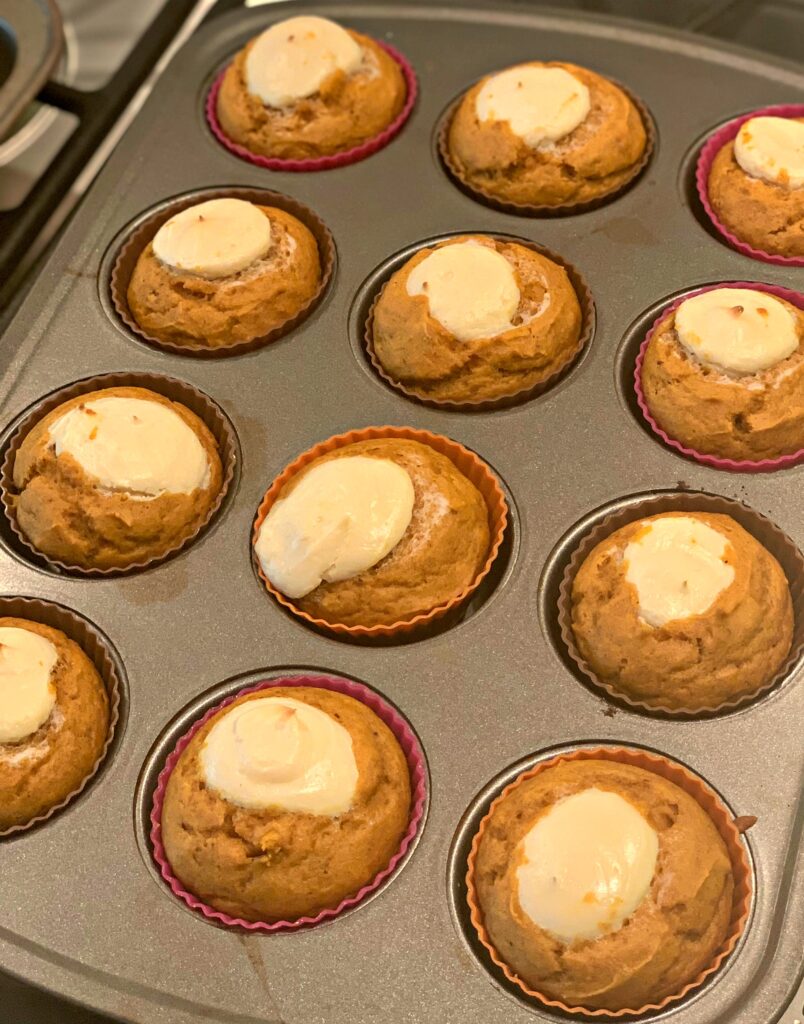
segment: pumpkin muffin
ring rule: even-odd
[[[613,82],[585,68],[569,63],[532,61],[484,77],[464,95],[452,119],[446,141],[446,157],[460,180],[485,195],[507,203],[552,207],[592,202],[620,190],[644,165],[648,142],[646,127],[634,102]]]
[[[216,441],[207,426],[188,408],[146,388],[115,387],[82,394],[63,403],[40,420],[24,438],[14,458],[11,506],[19,527],[32,546],[49,558],[84,569],[119,569],[159,557],[194,534],[205,522],[222,486],[222,465]]]
[[[564,268],[527,246],[482,235],[463,235],[420,250],[388,280],[374,308],[371,342],[376,358],[388,376],[422,398],[459,403],[501,398],[536,386],[566,365],[578,351],[583,319],[579,300]]]
[[[163,845],[173,872],[182,883],[207,904],[228,915],[251,921],[291,921],[334,907],[369,883],[389,863],[407,830],[412,791],[406,758],[393,733],[366,705],[344,694],[308,686],[290,687],[276,686],[240,697],[212,717],[190,740],[167,781],[161,821]]]
[[[277,208],[257,205],[237,198],[218,198],[187,207],[164,223],[138,257],[127,290],[127,304],[134,319],[145,334],[168,344],[221,349],[265,336],[295,316],[313,300],[321,286],[322,270],[317,242],[308,228],[293,215]]]
[[[569,1006],[593,1010],[637,1009],[679,992],[709,966],[729,931],[735,882],[727,849],[712,819],[691,795],[656,773],[627,763],[592,759],[563,761],[515,784],[496,804],[481,831],[472,880],[488,936],[504,962],[530,987]]]
[[[474,581],[486,561],[490,543],[488,511],[481,493],[446,456],[415,440],[385,438],[351,443],[314,459],[286,483],[255,534],[255,555],[267,580],[304,612],[327,623],[369,626],[394,623],[430,611],[454,598]]]
[[[763,252],[789,257],[804,257],[804,118],[788,118],[773,116],[757,116],[742,123],[736,136],[718,151],[709,170],[707,189],[712,208],[723,225],[742,241]]]
[[[319,16],[298,16],[276,23],[248,43],[235,57],[225,73],[217,100],[217,116],[225,135],[254,154],[284,159],[309,159],[346,151],[378,135],[395,120],[405,104],[406,86],[400,67],[376,41]]]
[[[654,331],[645,351],[641,377],[643,395],[654,419],[668,435],[698,452],[739,460],[772,459],[804,449],[804,310],[761,290],[724,287],[709,290],[687,299],[664,317]]]
[[[599,543],[582,563],[571,586],[571,626],[578,649],[599,679],[626,696],[653,706],[672,709],[713,709],[730,700],[755,693],[774,678],[791,649],[793,630],[793,608],[787,579],[777,560],[730,516],[698,512],[667,512],[626,524]]]
[[[0,831],[26,824],[50,810],[76,791],[93,769],[104,748],[109,729],[109,704],[106,690],[97,670],[79,646],[57,629],[26,619],[0,617]]]

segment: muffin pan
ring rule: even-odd
[[[639,330],[679,293],[719,281],[753,280],[804,291],[804,271],[753,261],[716,238],[694,196],[694,165],[703,138],[731,118],[760,106],[801,100],[804,73],[736,49],[612,20],[467,5],[459,8],[331,2],[315,9],[397,47],[414,66],[420,86],[416,109],[393,143],[358,164],[312,174],[273,172],[244,162],[222,148],[207,127],[203,104],[217,69],[250,37],[278,17],[314,8],[296,2],[234,11],[207,24],[174,60],[85,199],[3,339],[0,424],[6,444],[15,419],[53,390],[107,372],[163,374],[193,384],[222,408],[234,426],[241,455],[224,506],[209,529],[166,563],[123,577],[78,578],[22,557],[7,526],[0,533],[2,593],[50,599],[76,610],[111,639],[130,682],[127,724],[86,794],[47,822],[0,844],[0,958],[6,970],[126,1020],[188,1023],[429,1021],[511,1024],[565,1019],[516,992],[466,931],[468,915],[459,890],[472,823],[517,771],[561,748],[597,743],[641,746],[684,764],[711,784],[737,816],[758,816],[744,838],[756,881],[751,916],[740,946],[702,988],[652,1018],[691,1024],[790,1024],[803,1013],[798,986],[804,940],[801,775],[804,695],[799,664],[777,688],[750,705],[705,719],[667,720],[615,705],[580,682],[561,640],[551,587],[596,510],[669,490],[698,490],[744,502],[804,547],[800,501],[804,467],[741,475],[701,465],[664,446],[641,422],[632,385]],[[366,684],[396,705],[420,738],[430,771],[430,809],[416,849],[383,890],[338,920],[288,934],[260,935],[217,926],[173,897],[153,861],[147,816],[155,781],[173,744],[198,711],[259,680],[293,673],[339,675]],[[259,502],[275,477],[301,452],[336,433],[387,424],[431,430],[473,449],[503,480],[513,517],[491,593],[468,614],[423,637],[375,648],[321,635],[287,614],[266,593],[250,565],[250,533]],[[377,378],[362,347],[366,284],[399,251],[457,231],[521,236],[560,254],[583,274],[596,303],[596,335],[569,373],[547,392],[511,409],[469,413],[428,408],[392,391]],[[109,270],[125,227],[166,199],[202,188],[272,188],[308,206],[333,232],[339,264],[318,308],[294,330],[256,353],[201,361],[149,347],[129,334],[109,309]],[[481,205],[454,186],[435,146],[439,120],[450,101],[485,72],[534,57],[575,61],[623,82],[646,103],[656,126],[657,144],[649,166],[628,191],[599,209],[560,218],[520,217]]]

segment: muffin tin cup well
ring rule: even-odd
[[[206,394],[186,382],[160,374],[117,372],[86,378],[57,390],[38,402],[17,420],[7,437],[0,467],[0,500],[10,528],[15,547],[37,564],[44,564],[52,570],[82,577],[101,578],[131,574],[162,563],[192,544],[209,525],[220,509],[233,481],[239,457],[235,429],[226,415]],[[12,477],[17,453],[26,436],[36,424],[58,406],[80,395],[111,387],[139,387],[148,389],[185,406],[198,416],[209,429],[217,443],[223,471],[221,488],[201,524],[197,529],[173,542],[153,557],[121,567],[93,568],[70,564],[47,556],[31,543],[19,525],[16,514],[17,491]]]
[[[173,354],[206,358],[221,358],[254,351],[290,333],[311,314],[324,296],[333,274],[336,257],[335,243],[329,229],[309,207],[286,195],[266,189],[233,187],[203,189],[168,200],[145,214],[126,230],[124,239],[112,264],[108,286],[112,306],[123,325],[138,339]],[[198,203],[223,198],[234,198],[261,205],[275,207],[295,217],[308,228],[316,240],[321,264],[321,278],[315,294],[293,315],[264,335],[226,345],[212,347],[199,342],[177,343],[162,340],[144,330],[137,322],[128,304],[127,292],[138,258],[165,222],[183,210]]]
[[[448,140],[451,123],[468,89],[464,91],[446,110],[437,129],[437,148],[442,161],[452,180],[471,197],[494,209],[523,216],[540,217],[561,216],[585,212],[601,207],[624,193],[639,179],[651,160],[656,145],[656,131],[653,119],[647,107],[635,94],[614,79],[608,79],[615,85],[633,102],[639,113],[646,133],[646,145],[643,155],[633,168],[628,178],[607,192],[585,202],[569,202],[555,205],[519,203],[502,199],[470,182],[459,165],[451,156]]]
[[[804,104],[782,104],[759,109],[729,121],[714,132],[703,146],[697,163],[695,176],[697,192],[707,216],[717,231],[733,249],[753,259],[777,265],[792,267],[804,267],[804,257],[791,257],[769,253],[755,248],[741,239],[722,223],[713,209],[708,192],[708,181],[713,162],[718,153],[724,146],[735,138],[742,124],[751,118],[761,116],[770,116],[800,118],[804,116]]]
[[[581,333],[575,347],[565,360],[537,384],[494,399],[481,399],[461,402],[436,399],[390,376],[378,358],[374,347],[373,328],[375,310],[391,275],[385,279],[373,299],[365,322],[363,340],[366,353],[373,369],[383,382],[406,397],[427,406],[441,409],[467,412],[484,411],[506,408],[523,403],[549,390],[569,371],[593,337],[596,321],[596,313],[594,299],[585,279],[577,268],[563,257],[543,246],[523,238],[499,234],[491,234],[488,236],[502,242],[515,242],[549,259],[565,269],[579,301],[582,315]],[[435,243],[426,241],[417,251]],[[402,268],[394,267],[393,274]],[[439,242],[445,239],[435,239]]]
[[[567,1014],[598,1018],[622,1018],[657,1012],[682,999],[699,987],[716,972],[735,948],[746,926],[751,908],[753,889],[751,868],[737,821],[719,796],[703,780],[679,763],[642,749],[623,747],[586,747],[558,755],[540,763],[520,774],[491,804],[474,837],[468,859],[466,876],[467,898],[472,923],[483,946],[509,982],[515,985],[526,995],[546,1006]],[[615,1011],[568,1005],[528,986],[512,969],[497,950],[486,930],[474,880],[474,870],[480,841],[496,807],[508,794],[522,783],[561,762],[593,759],[620,762],[650,771],[672,782],[695,799],[710,817],[724,841],[731,863],[735,883],[731,916],[727,935],[710,964],[680,990],[655,1003]]]
[[[109,720],[106,740],[90,771],[76,788],[42,814],[23,824],[15,825],[0,831],[0,838],[19,834],[48,820],[78,797],[89,785],[104,763],[116,733],[121,711],[121,696],[123,685],[123,671],[117,656],[104,636],[84,618],[71,610],[58,604],[41,599],[21,597],[0,597],[0,616],[27,619],[58,629],[77,644],[89,658],[97,670],[106,689],[109,705]]]
[[[426,762],[420,743],[409,724],[396,709],[368,687],[343,677],[316,675],[295,675],[267,680],[240,690],[208,710],[179,740],[160,773],[153,799],[150,836],[154,855],[162,877],[176,897],[211,921],[253,932],[273,933],[309,927],[334,918],[360,904],[393,876],[417,837],[424,821],[428,791]],[[162,840],[161,819],[166,788],[173,769],[192,738],[210,718],[242,696],[278,687],[306,686],[320,688],[348,695],[366,705],[390,728],[405,754],[410,775],[411,791],[411,809],[408,827],[396,852],[387,865],[355,893],[342,900],[337,906],[320,911],[317,915],[273,922],[255,922],[233,917],[217,910],[186,890],[179,879],[173,873]]]
[[[363,639],[391,638],[422,630],[429,624],[443,617],[465,602],[477,589],[489,573],[502,544],[509,518],[507,501],[499,482],[489,467],[473,452],[449,438],[426,431],[407,427],[382,426],[359,429],[331,437],[304,452],[285,468],[268,489],[258,508],[252,532],[252,556],[255,569],[270,594],[288,611],[315,628],[341,636]],[[256,555],[255,548],[261,526],[284,485],[314,460],[332,451],[358,442],[385,438],[412,440],[428,446],[448,458],[480,492],[487,506],[490,534],[490,544],[485,563],[470,585],[445,602],[427,611],[393,623],[368,626],[329,622],[309,615],[285,596],[268,580]]]
[[[418,94],[418,83],[412,66],[401,53],[392,46],[380,40],[375,41],[398,64],[404,78],[406,87],[406,98],[402,110],[390,124],[377,135],[348,150],[322,157],[303,159],[289,159],[265,156],[253,153],[245,147],[235,142],[225,134],[217,115],[217,99],[228,65],[216,76],[207,96],[205,107],[206,120],[216,140],[230,152],[241,159],[268,170],[290,172],[313,172],[339,168],[361,161],[387,146],[399,133],[411,114]]]
[[[639,349],[634,370],[634,385],[638,404],[644,418],[652,430],[666,445],[704,465],[727,471],[752,473],[767,472],[791,467],[804,461],[804,448],[772,459],[753,460],[738,460],[723,458],[691,448],[667,434],[655,419],[646,400],[642,384],[642,368],[649,343],[662,322],[687,299],[705,292],[721,288],[744,288],[765,292],[784,300],[804,310],[804,294],[779,286],[753,282],[738,281],[734,282],[724,282],[706,286],[687,293],[663,309],[652,325]]]
[[[703,717],[727,713],[752,702],[771,691],[793,672],[804,653],[804,557],[792,541],[770,520],[743,503],[703,492],[683,491],[660,494],[620,509],[607,516],[586,534],[577,546],[565,568],[559,590],[558,621],[562,639],[570,657],[580,671],[593,686],[615,702],[639,711],[677,718]],[[713,706],[694,708],[673,708],[659,702],[654,703],[632,697],[600,678],[584,658],[576,645],[571,618],[571,597],[574,580],[582,564],[595,546],[622,526],[639,519],[663,513],[680,511],[711,513],[728,515],[759,541],[778,561],[788,581],[794,611],[794,626],[791,648],[782,666],[765,684],[751,692]]]

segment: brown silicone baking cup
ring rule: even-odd
[[[470,182],[450,153],[448,141],[449,130],[454,116],[465,95],[473,86],[463,92],[447,109],[441,120],[437,135],[437,146],[442,161],[453,180],[471,197],[493,208],[523,216],[560,216],[588,211],[604,205],[629,189],[641,175],[650,161],[655,147],[656,134],[653,118],[644,103],[621,83],[609,78],[610,82],[616,86],[633,102],[639,113],[646,133],[646,144],[644,152],[627,179],[608,191],[589,200],[581,202],[569,202],[555,205],[519,203],[502,199]]]
[[[255,568],[266,588],[285,609],[315,627],[339,635],[360,638],[388,638],[419,630],[457,608],[474,593],[488,574],[500,550],[508,520],[508,506],[500,484],[493,472],[476,454],[453,440],[427,431],[406,427],[381,426],[355,430],[331,437],[307,450],[290,463],[274,481],[259,504],[252,532],[252,555]],[[254,551],[260,528],[284,485],[315,459],[332,451],[358,442],[386,438],[406,439],[425,444],[448,458],[480,492],[487,506],[491,540],[486,561],[470,585],[445,602],[423,613],[389,624],[351,626],[314,617],[302,610],[272,585],[264,573]]]
[[[579,301],[582,315],[581,331],[575,347],[562,363],[536,384],[497,398],[466,401],[442,400],[434,398],[391,377],[382,365],[375,351],[373,337],[374,313],[391,275],[381,285],[371,304],[364,327],[364,345],[370,362],[377,375],[390,387],[411,399],[428,406],[459,411],[481,411],[505,408],[520,404],[549,390],[567,373],[591,339],[595,329],[596,315],[594,300],[586,281],[574,265],[547,248],[523,238],[505,235],[489,234],[491,238],[504,243],[515,243],[532,250],[565,269]],[[426,242],[416,251],[433,246],[448,239],[438,239],[434,242]],[[407,261],[392,272],[397,273],[406,265]]]
[[[135,573],[165,561],[191,544],[207,527],[222,505],[233,479],[238,458],[238,446],[234,427],[224,413],[207,395],[190,384],[161,374],[119,372],[85,378],[51,393],[22,415],[6,442],[0,469],[0,499],[14,537],[21,548],[52,568],[65,573],[87,577],[105,577]],[[185,406],[203,421],[215,439],[222,465],[222,482],[220,490],[200,526],[192,532],[176,540],[158,554],[146,560],[121,567],[91,568],[69,564],[49,557],[32,544],[19,526],[16,514],[16,501],[18,493],[13,480],[13,469],[17,452],[24,439],[36,424],[58,406],[82,394],[113,387],[138,387],[148,389]]]
[[[501,969],[506,978],[528,996],[549,1007],[568,1014],[610,1018],[619,1018],[659,1011],[683,998],[699,987],[713,975],[735,948],[746,926],[750,912],[752,897],[752,874],[738,822],[715,791],[700,778],[679,763],[638,748],[622,747],[579,748],[558,755],[523,772],[492,802],[474,837],[467,863],[467,898],[472,923],[482,944],[497,967]],[[652,772],[675,784],[695,799],[708,814],[725,843],[731,863],[734,880],[734,891],[731,917],[727,934],[708,967],[691,980],[680,990],[657,1002],[637,1007],[614,1010],[568,1005],[528,986],[511,968],[496,949],[485,927],[484,920],[474,881],[474,870],[480,842],[495,808],[509,793],[523,782],[563,761],[593,760],[613,761],[632,765]]]
[[[575,549],[564,571],[559,591],[558,618],[562,638],[573,661],[592,685],[617,702],[639,710],[675,717],[701,717],[728,712],[752,702],[775,687],[793,672],[804,652],[804,558],[791,539],[767,518],[743,503],[703,492],[667,492],[618,510],[603,519],[586,534]],[[658,701],[654,703],[634,698],[599,678],[577,648],[571,622],[571,596],[574,579],[582,564],[597,544],[623,526],[638,519],[673,511],[713,513],[727,515],[734,519],[776,558],[787,578],[794,610],[794,629],[790,651],[780,669],[764,684],[752,692],[738,696],[717,705],[694,708],[672,708]]]
[[[15,825],[0,831],[0,837],[14,835],[27,830],[47,820],[70,803],[85,790],[104,762],[115,734],[120,715],[120,707],[122,683],[121,672],[108,642],[100,632],[81,616],[65,607],[48,601],[33,598],[0,596],[0,616],[26,619],[58,629],[81,648],[96,668],[106,689],[109,703],[109,719],[107,737],[102,749],[90,771],[76,788],[42,814],[23,824]]]
[[[112,305],[123,324],[140,339],[154,346],[179,355],[214,358],[243,354],[260,348],[289,333],[311,314],[323,297],[333,273],[336,255],[335,243],[328,228],[309,207],[286,195],[265,189],[233,187],[199,190],[162,203],[130,228],[114,260],[108,284]],[[220,198],[234,198],[264,206],[275,207],[293,216],[310,230],[317,243],[321,265],[321,278],[315,295],[292,316],[262,336],[228,345],[211,347],[197,342],[179,343],[164,341],[148,333],[137,323],[128,304],[127,291],[138,258],[166,221],[183,210],[198,203]]]

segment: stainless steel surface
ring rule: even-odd
[[[656,303],[698,283],[752,278],[801,288],[802,272],[756,263],[724,247],[698,223],[688,200],[691,149],[719,121],[759,105],[801,99],[804,77],[799,69],[679,34],[595,19],[504,9],[288,3],[230,14],[205,26],[172,63],[88,195],[0,344],[3,424],[51,389],[88,374],[122,369],[166,372],[194,383],[220,403],[236,425],[243,452],[242,475],[230,506],[198,545],[153,571],[115,581],[79,580],[35,568],[6,546],[0,547],[0,591],[53,598],[79,610],[109,635],[127,665],[130,715],[113,763],[84,797],[48,825],[0,846],[0,961],[7,970],[96,1008],[139,1022],[441,1022],[499,1024],[557,1019],[507,998],[467,948],[451,914],[447,870],[455,830],[476,793],[519,760],[556,745],[604,740],[644,745],[685,762],[714,786],[738,813],[759,816],[748,840],[758,882],[753,917],[743,948],[707,990],[667,1017],[682,1024],[776,1024],[800,984],[804,923],[801,673],[769,697],[730,716],[699,722],[665,721],[610,708],[570,674],[539,622],[542,574],[573,525],[594,508],[628,494],[683,485],[744,500],[804,545],[800,468],[775,475],[729,475],[687,461],[662,447],[636,423],[622,384],[623,347],[631,325]],[[432,782],[430,815],[420,844],[404,870],[379,897],[342,920],[294,935],[246,936],[215,927],[178,905],[153,875],[136,811],[150,753],[173,716],[223,681],[286,668],[347,673],[382,691],[401,708],[423,740]],[[419,643],[371,649],[322,637],[287,617],[264,593],[250,567],[249,530],[261,494],[286,463],[315,441],[354,426],[405,423],[450,435],[485,457],[509,487],[517,513],[511,565],[492,597],[464,623]],[[361,285],[386,259],[412,243],[450,232],[484,230],[524,235],[566,256],[586,277],[597,301],[597,333],[579,364],[552,392],[514,410],[469,415],[425,409],[386,389],[370,370],[355,339]],[[131,340],[103,310],[99,269],[107,244],[128,221],[166,197],[207,185],[266,185],[307,202],[333,230],[339,252],[338,276],[322,306],[295,334],[249,356],[210,362],[168,356]],[[484,72],[535,54],[577,61],[624,81],[649,105],[658,126],[658,149],[646,174],[628,194],[600,210],[562,219],[530,220],[491,211],[454,188],[439,165],[433,142],[438,117],[453,97]],[[388,149],[350,168],[310,175],[269,173],[237,160],[218,146],[205,128],[201,104],[213,71],[268,21],[300,9],[320,11],[398,46],[417,68],[422,94],[411,121]]]

